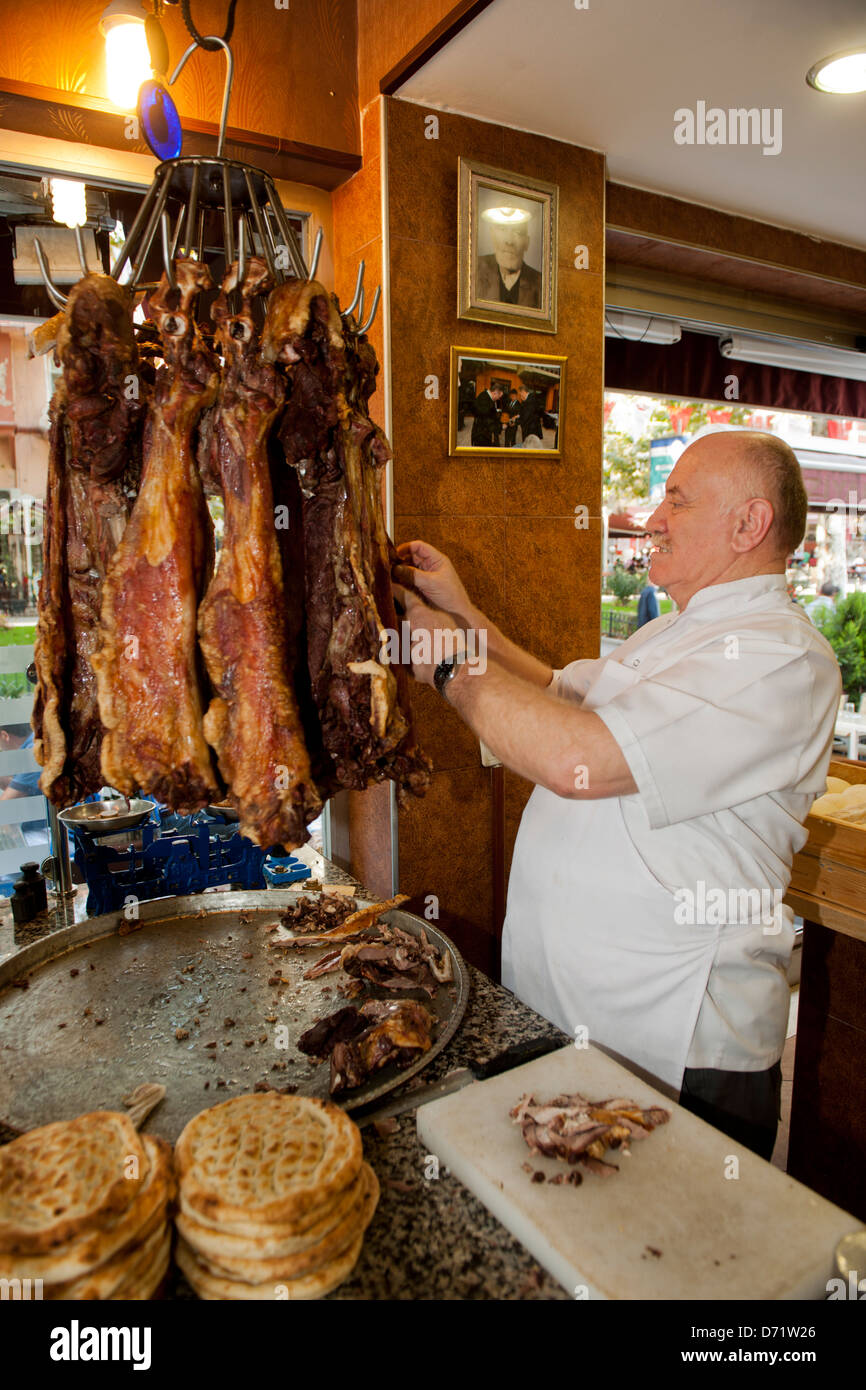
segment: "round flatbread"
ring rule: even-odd
[[[143,1136],[147,1167],[144,1183],[125,1212],[110,1222],[44,1254],[16,1255],[0,1255],[0,1277],[41,1278],[46,1285],[66,1283],[84,1278],[114,1259],[119,1253],[139,1244],[159,1225],[165,1222],[167,1206],[174,1196],[173,1158],[170,1144],[150,1136]]]
[[[126,1114],[98,1110],[69,1121],[60,1121],[32,1130],[0,1148],[0,1193],[3,1199],[0,1220],[0,1254],[38,1254],[48,1252],[112,1221],[129,1208],[143,1184],[148,1170],[148,1158],[143,1143]]]
[[[193,1249],[199,1264],[205,1272],[222,1279],[250,1284],[274,1285],[284,1281],[297,1281],[337,1262],[364,1232],[372,1219],[379,1199],[379,1186],[373,1170],[366,1163],[362,1168],[363,1190],[359,1201],[343,1220],[316,1245],[296,1254],[274,1258],[237,1258],[223,1252],[216,1258]]]
[[[172,1230],[169,1226],[165,1233],[163,1242],[152,1258],[148,1268],[124,1281],[110,1296],[112,1301],[148,1301],[155,1295],[163,1281],[169,1268],[172,1242]]]
[[[356,1179],[363,1159],[360,1130],[339,1107],[313,1098],[269,1092],[238,1097],[204,1111],[191,1120],[178,1138],[175,1151],[178,1180],[186,1208],[211,1221],[235,1223],[250,1221],[258,1225],[295,1223],[324,1207]]]
[[[177,1240],[176,1262],[199,1297],[206,1300],[251,1301],[311,1300],[320,1298],[331,1292],[350,1275],[358,1259],[364,1242],[361,1234],[346,1252],[328,1266],[302,1278],[255,1285],[220,1278],[207,1271],[182,1239]]]
[[[826,781],[826,792],[831,793],[844,793],[850,785],[843,779],[828,774]]]
[[[358,1176],[315,1221],[301,1229],[293,1225],[270,1225],[258,1226],[248,1223],[241,1232],[236,1227],[203,1221],[181,1201],[175,1220],[178,1231],[196,1252],[219,1263],[222,1254],[237,1259],[279,1258],[298,1254],[317,1245],[359,1205],[366,1188],[365,1164]]]
[[[61,1301],[76,1300],[106,1300],[113,1297],[117,1289],[124,1285],[139,1282],[149,1271],[164,1245],[169,1229],[163,1212],[163,1219],[155,1223],[153,1228],[141,1242],[127,1247],[99,1268],[81,1278],[61,1284],[47,1285],[45,1291],[49,1299]]]

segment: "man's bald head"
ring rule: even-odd
[[[764,573],[784,573],[786,559],[801,541],[806,525],[807,499],[796,457],[788,445],[776,436],[756,431],[731,430],[706,433],[696,438],[681,456],[666,482],[665,497],[646,525],[654,540],[652,578],[669,589],[681,609],[700,588]]]
[[[765,497],[773,507],[773,523],[767,539],[775,550],[786,559],[803,540],[807,522],[808,501],[799,463],[792,448],[778,436],[760,431],[738,431],[703,438],[718,438],[726,442],[727,465],[732,507],[753,497]]]

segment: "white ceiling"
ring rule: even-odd
[[[814,92],[805,82],[805,73],[821,57],[866,42],[866,4],[859,0],[588,0],[589,10],[576,10],[573,0],[497,0],[400,88],[399,97],[529,130],[606,152],[610,178],[866,249],[866,95],[830,96]],[[764,155],[759,146],[677,145],[673,138],[675,110],[696,107],[699,100],[711,108],[782,108],[782,149],[776,156]]]

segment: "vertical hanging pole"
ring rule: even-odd
[[[275,283],[280,283],[283,278],[282,272],[277,269],[274,255],[271,245],[270,228],[265,228],[262,211],[257,198],[250,170],[245,168],[245,177],[253,218],[262,246],[262,253],[267,263],[269,271]]]
[[[111,275],[117,281],[126,263],[129,259],[131,250],[146,219],[149,215],[165,174],[161,166],[157,170],[154,180],[143,199],[140,207],[124,243],[111,270]]]
[[[307,268],[298,248],[295,236],[285,216],[278,194],[270,177],[266,177],[266,188],[271,208],[281,236],[285,244],[294,276],[306,280],[307,276]]]
[[[195,250],[197,242],[196,231],[196,220],[200,174],[200,166],[196,164],[193,169],[188,209],[187,224],[187,253],[191,256]]]
[[[227,165],[222,166],[224,201],[223,219],[224,226],[225,263],[227,272],[234,259],[234,236],[230,174]]]
[[[167,200],[170,183],[170,175],[168,171],[164,171],[158,195],[148,222],[146,230],[132,262],[131,287],[137,284],[145,264],[161,218]]]

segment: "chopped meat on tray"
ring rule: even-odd
[[[370,1000],[359,1009],[348,1006],[319,1021],[299,1038],[298,1047],[305,1055],[321,1058],[330,1057],[330,1090],[333,1095],[360,1086],[375,1071],[392,1061],[399,1067],[406,1067],[431,1048],[435,1017],[416,1001]]]

